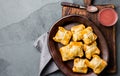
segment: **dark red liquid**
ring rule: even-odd
[[[117,21],[118,17],[117,14],[114,9],[110,8],[106,8],[106,9],[101,10],[98,15],[98,19],[101,24],[106,26],[110,26],[114,25]]]

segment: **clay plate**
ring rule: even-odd
[[[87,18],[82,16],[76,15],[69,15],[67,16],[66,16],[62,18],[55,23],[50,30],[48,38],[48,43],[49,51],[52,56],[52,57],[56,64],[63,73],[68,76],[98,76],[90,69],[89,68],[88,73],[84,74],[80,73],[76,73],[72,72],[73,62],[73,60],[64,62],[63,63],[59,50],[59,48],[64,45],[61,45],[61,44],[54,41],[53,41],[52,37],[53,38],[58,30],[58,27],[61,26],[69,30],[70,30],[70,28],[76,24],[83,24],[87,26],[91,26],[93,28],[94,32],[98,37],[97,39],[97,43],[98,47],[101,51],[100,57],[106,61],[108,62],[109,55],[108,52],[108,48],[105,40],[102,34],[93,22],[92,22]]]

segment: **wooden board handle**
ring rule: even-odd
[[[93,0],[84,0],[84,5],[86,6],[90,6]]]

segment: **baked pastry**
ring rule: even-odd
[[[89,62],[87,62],[88,68],[89,66],[92,70],[93,68],[94,73],[99,74],[100,74],[107,65],[107,62],[102,59],[97,55],[93,55],[93,59]]]
[[[96,41],[97,37],[93,32],[93,31],[92,27],[88,26],[86,29],[85,26],[82,24],[78,24],[80,25],[73,26],[71,29],[71,31],[67,30],[62,27],[58,27],[58,30],[56,34],[53,38],[54,41],[59,42],[65,46],[63,46],[60,48],[59,49],[62,59],[62,61],[64,61],[73,60],[74,58],[74,62],[73,69],[72,67],[73,72],[82,73],[87,73],[88,69],[88,67],[92,69],[93,69],[94,73],[99,74],[100,74],[107,65],[107,62],[103,60],[103,59],[98,56],[100,53],[100,51],[98,47],[97,48],[97,44]],[[85,59],[81,59],[84,55],[85,54]],[[70,42],[71,38],[71,36],[73,41]],[[81,42],[79,41],[83,41],[83,43]],[[84,49],[85,53],[83,52]],[[78,57],[80,58],[76,58],[77,57]],[[87,60],[89,59],[90,61]]]
[[[92,27],[89,27],[85,28],[82,32],[83,36],[83,40],[85,44],[90,44],[96,40],[97,38],[97,37],[93,32],[93,31]]]
[[[70,40],[72,35],[71,31],[69,31],[63,28],[64,27],[59,27],[59,29],[56,34],[54,38],[53,36],[53,40],[57,42],[59,42],[64,45],[67,45],[68,44]]]
[[[92,56],[96,54],[99,55],[100,54],[100,50],[98,49],[96,41],[95,41],[90,45],[88,45],[84,44],[84,49],[86,58],[91,59]]]
[[[78,24],[80,25],[73,26],[71,29],[71,31],[73,35],[73,41],[77,41],[82,39],[83,38],[82,35],[81,31],[85,29],[85,26],[82,24]]]
[[[73,69],[72,67],[73,72],[83,73],[87,73],[88,69],[87,64],[86,63],[90,62],[86,59],[83,59],[77,58],[75,59],[74,60],[74,64]]]
[[[71,43],[65,46],[61,47],[59,51],[60,51],[62,58],[63,61],[71,60],[75,58],[77,56],[82,57],[84,55],[83,50],[83,46],[82,42],[69,42]]]

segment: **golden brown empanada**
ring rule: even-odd
[[[93,55],[93,59],[89,62],[87,62],[88,68],[89,66],[92,70],[93,68],[94,73],[99,74],[100,74],[107,65],[107,62],[102,59],[97,55]]]
[[[88,45],[84,44],[84,49],[86,58],[91,59],[92,56],[96,54],[99,55],[100,54],[100,50],[98,49],[96,41],[95,41],[90,45]]]
[[[84,28],[85,30],[85,26],[82,24],[78,24],[80,25],[73,26],[71,29],[72,35],[73,33],[73,41],[77,41],[82,39],[83,38],[82,34],[83,35],[81,32]]]
[[[93,32],[93,31],[92,27],[89,27],[85,28],[82,32],[83,36],[83,40],[85,44],[90,44],[97,39],[97,37]]]
[[[83,46],[82,42],[69,42],[71,43],[67,45],[60,48],[60,51],[62,58],[63,61],[72,60],[73,59],[77,56],[82,57],[84,55],[83,50]]]
[[[73,69],[72,67],[73,72],[83,73],[87,73],[88,69],[87,64],[86,63],[90,62],[86,59],[83,59],[77,58],[75,59],[74,60],[74,64]]]
[[[70,40],[72,35],[71,31],[69,31],[63,28],[64,27],[59,27],[59,29],[55,36],[54,38],[53,36],[53,40],[57,42],[59,42],[64,45],[67,45],[68,44]]]

